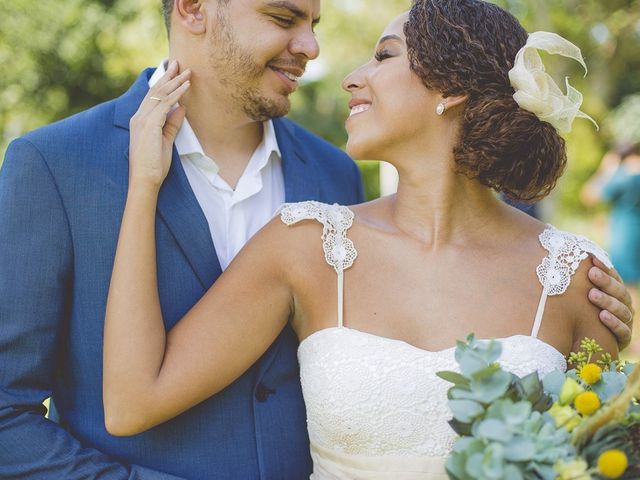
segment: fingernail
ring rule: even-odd
[[[602,321],[609,326],[612,326],[613,320],[612,316],[610,315],[608,311],[601,311],[599,316]]]
[[[601,295],[600,291],[594,289],[590,291],[591,297],[591,298],[595,300],[598,300],[602,298],[602,293]]]
[[[169,65],[169,68],[175,68],[177,66],[177,62],[175,59],[173,61],[172,59]]]

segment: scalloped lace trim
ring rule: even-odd
[[[349,228],[353,225],[354,213],[347,207],[336,204],[330,205],[315,201],[307,201],[296,203],[287,203],[282,206],[279,212],[282,221],[289,226],[306,219],[315,219],[324,225],[322,237],[326,262],[333,267],[338,274],[352,266],[357,256],[357,252],[353,243],[346,235]]]
[[[560,295],[566,291],[570,283],[571,278],[577,270],[582,260],[592,255],[600,260],[609,268],[613,267],[607,253],[595,243],[583,236],[561,231],[550,225],[539,235],[540,244],[549,252],[536,270],[540,282],[546,290],[547,295]]]

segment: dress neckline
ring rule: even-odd
[[[306,342],[314,337],[318,337],[332,331],[341,331],[371,338],[377,339],[386,343],[391,343],[398,344],[427,355],[431,355],[442,354],[456,349],[456,346],[453,346],[438,350],[430,350],[421,348],[411,344],[403,340],[382,336],[356,329],[345,327],[332,326],[323,328],[312,333],[303,339],[299,345],[298,350],[300,350]],[[551,350],[565,361],[565,356],[557,349],[552,345],[536,337],[529,335],[519,334],[491,339],[478,339],[481,341],[486,341],[495,340],[500,342],[518,338],[523,338],[530,339],[538,343]]]

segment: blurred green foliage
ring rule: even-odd
[[[4,66],[0,81],[0,159],[10,140],[26,131],[67,116],[114,97],[125,91],[144,67],[157,65],[167,52],[159,0],[14,0],[0,2],[0,64]],[[556,31],[581,47],[590,70],[584,79],[578,65],[568,61],[549,58],[549,69],[562,86],[562,76],[571,75],[571,83],[585,93],[584,110],[605,126],[607,114],[627,95],[640,92],[640,0],[496,0],[498,4],[513,12],[529,31],[540,30]],[[322,0],[322,20],[317,30],[322,51],[320,59],[313,63],[305,83],[294,96],[291,117],[338,145],[343,146],[346,140],[343,123],[347,115],[347,95],[339,85],[348,72],[371,57],[376,40],[386,24],[396,15],[409,7],[410,0]],[[612,138],[605,128],[598,133],[587,122],[578,121],[568,139],[570,166],[554,195],[557,210],[562,216],[584,213],[577,196],[581,186],[595,168]],[[362,164],[370,197],[377,194],[377,171],[375,163],[366,162]]]

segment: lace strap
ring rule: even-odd
[[[583,236],[561,231],[549,225],[539,236],[539,241],[548,253],[536,270],[538,278],[543,287],[542,293],[535,318],[531,336],[537,337],[541,324],[547,297],[551,295],[559,295],[565,293],[574,274],[583,260],[592,254],[609,268],[613,267],[607,253],[595,243]]]
[[[315,201],[308,201],[296,203],[286,203],[279,210],[281,220],[289,226],[304,220],[314,219],[323,224],[322,242],[326,262],[333,267],[337,274],[338,314],[338,326],[343,327],[344,271],[352,266],[354,261],[357,256],[357,252],[351,240],[346,237],[347,230],[353,225],[354,213],[347,207],[336,204],[330,205]]]

